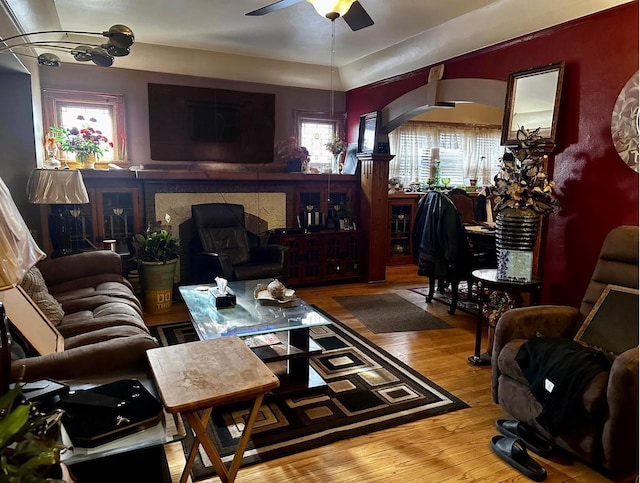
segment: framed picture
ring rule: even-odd
[[[375,111],[360,116],[359,132],[358,139],[358,148],[357,146],[358,153],[374,153],[375,151],[377,137],[379,129],[380,119],[380,115],[379,111]]]
[[[26,293],[22,287],[17,286],[10,289],[0,292],[0,299],[3,303],[8,317],[15,328],[19,333],[35,350],[40,355],[45,355],[64,351],[64,340],[62,336],[55,327]]]
[[[588,345],[602,349],[615,354],[620,354],[631,348],[638,346],[639,298],[639,290],[610,284],[606,286],[574,338]]]

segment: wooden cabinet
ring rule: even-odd
[[[117,252],[123,255],[129,255],[128,241],[136,233],[142,233],[144,229],[143,222],[143,208],[141,191],[140,187],[130,182],[110,183],[106,184],[85,179],[85,183],[89,197],[89,204],[69,205],[51,205],[51,210],[60,214],[58,218],[68,234],[71,250],[75,252],[99,248],[104,248],[103,240],[115,240]],[[45,241],[45,248],[50,254],[53,250],[48,235]],[[46,233],[50,232],[47,225]]]
[[[417,204],[420,194],[401,194],[397,195],[389,195],[388,210],[388,244],[387,265],[409,264],[414,262],[413,257],[412,231],[415,219]]]
[[[315,233],[289,234],[272,233],[269,242],[287,246],[287,285],[293,286],[317,283],[337,282],[360,279],[362,275],[363,244],[361,231],[353,230],[342,231],[338,230],[329,230]]]
[[[339,229],[339,218],[346,218],[354,222],[354,215],[356,211],[357,205],[353,180],[349,180],[353,183],[339,182],[327,182],[323,183],[309,182],[297,188],[295,192],[294,211],[297,217],[295,227],[299,218],[301,227],[306,228],[308,224],[307,220],[310,212],[316,212],[322,214],[322,222],[327,229]]]

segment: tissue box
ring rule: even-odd
[[[236,296],[233,291],[229,288],[227,288],[227,293],[222,294],[217,287],[213,287],[209,289],[212,295],[214,296],[216,309],[227,308],[236,306]]]

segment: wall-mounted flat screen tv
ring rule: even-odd
[[[162,161],[207,161],[233,163],[269,163],[273,161],[273,152],[275,129],[275,94],[233,91],[224,89],[193,87],[150,83],[148,86],[151,159]]]

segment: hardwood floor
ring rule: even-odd
[[[353,481],[382,482],[474,482],[531,481],[494,455],[489,444],[490,438],[499,432],[493,427],[496,419],[509,416],[490,397],[490,366],[475,367],[468,363],[467,357],[473,353],[476,318],[458,310],[453,317],[447,313],[447,307],[438,301],[426,305],[423,297],[406,289],[427,285],[427,279],[417,275],[415,265],[388,267],[386,282],[377,284],[359,283],[296,289],[297,294],[307,302],[319,306],[367,338],[467,403],[469,408],[334,443],[323,447],[240,469],[236,482],[349,482]],[[382,294],[399,292],[451,325],[451,329],[396,333],[373,334],[333,299],[334,295]],[[553,461],[534,456],[548,471],[547,481],[603,482],[612,481],[578,461]],[[184,455],[180,442],[165,446],[173,482],[177,482],[184,464]],[[151,325],[189,319],[183,304],[175,304],[171,313],[146,317],[147,323]],[[211,478],[204,482],[218,482],[219,478]],[[487,345],[483,338],[483,350]]]

